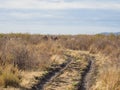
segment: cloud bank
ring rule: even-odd
[[[4,1],[0,1],[0,8],[3,9],[30,9],[45,10],[57,10],[72,9],[111,9],[120,10],[120,3],[116,2],[104,2],[96,1],[92,2],[88,1],[76,1],[76,0],[71,2],[67,2],[63,0],[6,0]]]

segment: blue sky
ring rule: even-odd
[[[25,33],[31,33],[50,34],[91,34],[103,32],[120,32],[120,0],[0,0],[0,33],[20,32]]]

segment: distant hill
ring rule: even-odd
[[[114,32],[116,33],[112,32],[104,32],[99,34],[108,35],[112,34],[116,35],[120,35],[120,32]]]

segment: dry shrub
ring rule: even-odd
[[[35,63],[33,59],[31,59],[31,55],[30,57],[27,47],[27,45],[26,44],[20,41],[14,40],[8,40],[5,45],[4,45],[2,49],[1,53],[0,57],[1,55],[1,60],[0,60],[2,65],[5,65],[7,62],[7,64],[11,64],[18,67],[20,69],[24,70],[31,69],[34,65]]]
[[[42,40],[42,36],[40,35],[31,35],[29,38],[28,42],[31,44],[39,44]]]
[[[116,49],[112,50],[112,51],[109,56],[111,60],[120,61],[120,49]]]
[[[50,57],[55,54],[61,54],[62,49],[61,45],[57,42],[53,40],[46,41],[44,40],[41,42],[36,42],[35,40],[35,44],[33,41],[33,43],[29,41],[26,41],[29,39],[27,38],[28,36],[30,41],[31,40],[29,35],[25,35],[25,36],[20,34],[20,35],[17,36],[17,35],[10,34],[9,37],[9,39],[6,39],[5,44],[1,46],[0,55],[0,63],[1,65],[5,65],[6,63],[11,64],[18,67],[19,69],[26,70],[39,69],[39,68],[43,69],[41,68],[46,68],[51,65],[51,62]],[[33,36],[37,39],[37,37],[40,38],[42,37],[40,36],[41,37],[37,36]],[[21,38],[20,40],[18,36],[22,37]],[[25,38],[25,40],[22,40],[22,38]],[[11,37],[15,37],[16,38],[11,38]]]
[[[66,48],[76,50],[88,50],[91,43],[92,43],[92,39],[91,36],[87,35],[78,35],[74,36],[63,36],[59,37],[59,41],[63,47],[64,46]]]
[[[52,65],[52,60],[50,58],[55,54],[61,54],[62,50],[60,46],[59,45],[59,44],[51,42],[51,41],[47,42],[43,42],[42,44],[42,42],[36,45],[30,45],[28,49],[29,49],[29,55],[33,57],[30,57],[34,59],[32,60],[35,60],[37,63],[36,67],[37,65],[39,69],[43,70],[49,67],[50,67],[51,63]]]
[[[49,64],[50,62],[49,57],[50,59],[50,57],[47,51],[41,50],[45,48],[43,47],[42,49],[41,46],[37,45],[32,45],[34,46],[28,46],[27,48],[29,52],[29,56],[31,61],[35,63],[31,63],[30,61],[29,65],[30,63],[33,67],[30,69],[37,69],[44,70],[47,66],[51,65]],[[41,51],[42,51],[42,52],[41,53]]]
[[[90,50],[91,53],[98,53],[104,50],[107,46],[108,44],[109,46],[110,42],[101,38],[101,39],[96,41],[91,45]]]
[[[3,47],[3,52],[2,50],[3,56],[2,55],[3,64],[9,63],[7,64],[11,64],[19,66],[17,67],[21,69],[26,68],[24,67],[25,65],[26,60],[28,60],[27,57],[27,51],[24,44],[21,44],[21,42],[13,40],[8,40],[10,41],[7,41],[5,45]]]

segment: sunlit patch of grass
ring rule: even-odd
[[[5,88],[9,86],[16,87],[18,87],[21,80],[21,77],[19,76],[19,72],[17,68],[10,66],[12,65],[8,65],[5,67],[6,66],[1,67],[0,74],[0,86],[5,87]]]
[[[91,88],[94,88],[91,90],[119,90],[120,88],[120,67],[118,67],[114,65],[115,66],[110,66],[106,68],[107,67],[105,67],[101,69],[100,68],[100,73],[99,73],[96,81],[96,85],[95,85]]]

